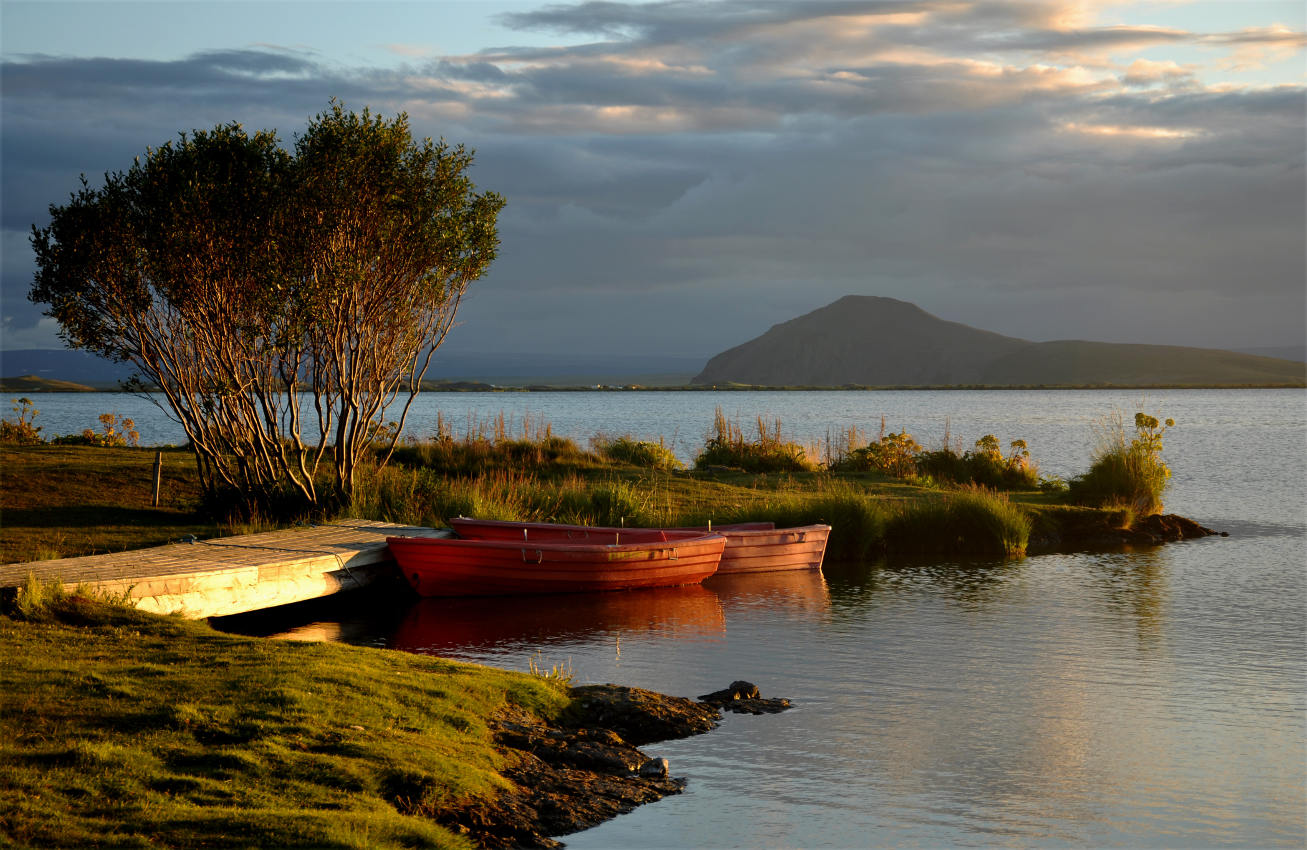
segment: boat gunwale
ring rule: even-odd
[[[520,549],[538,549],[579,554],[646,551],[707,543],[720,539],[725,546],[726,536],[714,532],[688,536],[682,539],[605,543],[564,540],[515,540],[461,537],[437,538],[414,536],[390,536],[386,538],[388,546],[397,541],[402,545],[415,544],[422,546],[434,543],[438,548],[462,545],[480,548],[488,547],[505,550]]]

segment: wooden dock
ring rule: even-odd
[[[60,581],[69,591],[81,584],[111,595],[128,594],[142,610],[200,618],[234,614],[302,601],[366,586],[378,578],[394,574],[394,562],[385,541],[388,535],[448,536],[450,531],[348,519],[322,525],[183,543],[119,553],[0,565],[0,589],[22,586],[30,573],[43,582]]]

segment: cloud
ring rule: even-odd
[[[1216,46],[1230,46],[1235,49],[1220,61],[1221,67],[1241,71],[1262,69],[1271,63],[1287,60],[1307,46],[1307,34],[1293,30],[1283,25],[1259,28],[1248,28],[1237,32],[1207,36],[1201,43]]]
[[[1065,336],[1234,345],[1247,338],[1293,341],[1304,333],[1304,89],[1301,85],[1205,87],[1199,55],[1254,61],[1253,51],[1302,51],[1304,34],[1269,25],[1209,34],[1143,24],[1098,26],[1095,3],[930,1],[586,3],[548,6],[502,18],[510,27],[561,34],[555,47],[506,47],[432,58],[413,50],[410,64],[396,68],[348,68],[306,49],[213,50],[170,62],[25,56],[3,62],[3,208],[6,233],[21,233],[74,186],[77,174],[127,167],[131,157],[188,129],[239,119],[250,128],[277,127],[286,141],[334,95],[351,107],[410,114],[416,131],[476,147],[475,181],[506,195],[500,259],[465,308],[464,320],[512,341],[511,349],[600,345],[706,352],[850,292],[899,296],[951,318],[1022,336]],[[30,283],[30,271],[5,260],[6,316]],[[35,322],[32,307],[14,311],[14,322]],[[1166,56],[1177,45],[1202,50]]]

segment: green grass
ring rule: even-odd
[[[164,460],[161,505],[151,507],[153,466],[156,449],[114,448],[44,445],[19,447],[0,445],[0,562],[12,562],[116,551],[163,544],[192,534],[205,538],[237,531],[229,522],[212,519],[200,510],[200,494],[191,454],[183,449],[163,449]]]
[[[428,816],[457,801],[496,793],[504,784],[485,720],[511,704],[544,717],[556,717],[568,701],[561,681],[394,652],[330,644],[286,642],[219,634],[201,623],[161,617],[57,593],[0,618],[0,774],[0,845],[55,847],[471,847],[469,841],[435,824]]]
[[[951,491],[938,499],[921,501],[902,506],[886,526],[886,549],[895,554],[966,554],[1017,557],[1025,554],[1032,528],[1032,520],[1026,510],[1010,501],[1006,495],[978,488]]]

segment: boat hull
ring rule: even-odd
[[[792,570],[820,569],[831,526],[821,524],[792,528],[776,529],[769,523],[743,523],[732,525],[713,526],[712,532],[727,538],[717,575]],[[663,534],[670,540],[679,536],[705,533],[705,529],[625,529],[557,524],[482,520],[459,517],[450,521],[454,530],[461,538],[489,540],[613,542],[641,534]]]
[[[425,596],[478,596],[606,591],[696,584],[716,572],[726,540],[719,535],[699,534],[671,539],[622,542],[617,544],[444,538],[393,537],[386,539],[403,575],[418,594]]]

